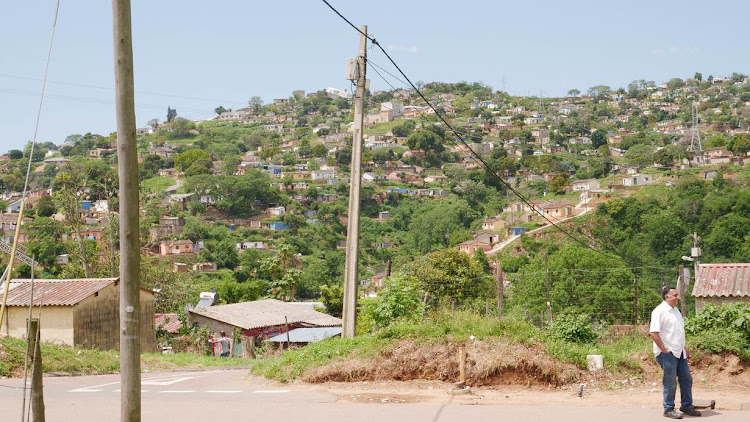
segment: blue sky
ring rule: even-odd
[[[423,0],[370,2],[330,0],[332,4],[357,25],[365,24],[413,81],[483,81],[499,91],[504,86],[511,94],[558,96],[573,88],[584,90],[599,83],[617,87],[639,78],[661,83],[673,77],[691,77],[696,71],[717,76],[750,72],[750,50],[743,30],[750,3],[742,2],[724,5],[690,1],[547,1],[525,2]],[[358,35],[319,0],[259,1],[227,1],[157,0],[133,2],[134,41],[137,120],[140,127],[153,118],[165,119],[167,106],[177,109],[179,116],[195,119],[211,118],[215,107],[239,108],[254,94],[268,102],[277,97],[288,97],[295,88],[310,91],[331,87],[349,87],[344,77],[345,60],[358,54]],[[49,74],[49,81],[37,141],[61,143],[68,134],[89,132],[107,134],[115,130],[111,1],[62,0]],[[55,0],[8,1],[0,18],[0,85],[0,153],[23,146],[32,137],[55,6]],[[387,89],[387,85],[374,73],[370,71],[371,89]],[[380,51],[370,50],[370,60],[384,67],[388,63]]]

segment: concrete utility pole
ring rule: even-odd
[[[112,0],[113,16],[116,95],[118,158],[119,167],[120,239],[120,322],[121,326],[120,341],[121,363],[121,422],[141,422],[140,335],[140,247],[139,224],[139,189],[134,100],[134,82],[131,13],[130,0]]]
[[[358,284],[358,263],[361,183],[361,154],[363,139],[365,87],[366,83],[367,25],[362,25],[361,30],[359,57],[357,59],[357,86],[355,100],[354,132],[352,146],[352,155],[350,171],[350,183],[345,273],[342,338],[353,338],[356,333],[356,307]]]

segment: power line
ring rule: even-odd
[[[49,94],[45,93],[45,98],[50,98],[74,101],[98,104],[114,104],[114,101],[102,99],[55,94]],[[32,96],[36,97],[41,94],[38,92],[23,90],[19,90],[4,88],[0,88],[0,92],[11,94]],[[149,104],[138,103],[135,108],[147,109],[162,110],[164,106]],[[213,114],[211,111],[180,107],[180,110],[209,115]]]
[[[523,202],[536,212],[551,225],[567,236],[583,246],[599,253],[608,258],[612,257],[601,251],[591,246],[569,233],[546,216],[533,205],[529,201],[525,196],[513,188],[510,184],[506,182],[488,165],[484,159],[472,149],[461,136],[445,119],[413,83],[375,38],[369,36],[361,31],[337,10],[326,0],[322,0],[327,6],[359,33],[369,39],[373,45],[377,46],[408,83],[429,107],[434,111],[436,115],[451,131],[457,139],[452,142],[458,146],[459,141],[463,144],[466,149],[478,160],[483,164],[485,170],[496,177],[503,185],[517,196]],[[602,245],[599,241],[592,238],[584,233],[581,233],[591,240]]]
[[[209,102],[231,104],[239,104],[246,105],[247,103],[243,101],[231,101],[205,98],[184,96],[171,94],[160,93],[145,91],[135,91],[136,94],[150,95],[174,98],[192,100],[204,101]],[[83,87],[109,91],[114,91],[114,88],[108,87],[77,83],[56,81],[48,81],[48,83],[60,85]],[[40,81],[41,79],[36,78],[19,76],[6,74],[0,74],[0,77],[12,78],[14,79],[34,81]]]

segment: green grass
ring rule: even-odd
[[[385,134],[391,131],[393,127],[399,124],[404,122],[404,120],[395,120],[390,122],[384,123],[377,123],[372,125],[373,127],[364,131],[365,134]]]
[[[143,187],[152,191],[161,191],[173,185],[177,182],[173,178],[166,176],[156,176],[149,179],[143,180]]]
[[[120,368],[119,351],[113,350],[106,351],[42,344],[42,359],[44,372],[61,372],[83,374],[102,374],[118,372]],[[177,368],[191,368],[239,366],[243,367],[248,366],[252,360],[240,358],[221,359],[216,357],[183,353],[166,355],[155,353],[141,354],[141,368],[153,371]],[[0,351],[5,351],[0,360],[0,376],[18,376],[22,375],[26,345],[25,340],[8,337],[0,338]]]

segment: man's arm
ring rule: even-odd
[[[665,346],[659,335],[659,332],[650,332],[650,335],[653,340],[662,352],[663,353],[671,353],[671,350],[665,347]]]

